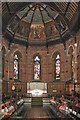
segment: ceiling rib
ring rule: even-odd
[[[35,5],[34,11],[32,15],[32,16],[29,29],[29,33],[30,33],[30,29],[34,16],[36,10],[36,6]],[[28,34],[28,38],[29,40],[29,36]]]
[[[52,9],[54,6],[54,9],[65,19],[63,20],[67,23],[68,29],[69,27],[69,22],[68,18],[64,17],[64,14],[63,13],[57,5],[59,3],[55,2],[51,2],[53,3],[49,3]]]
[[[41,12],[42,20],[45,27],[45,25],[44,18],[42,12],[40,8],[40,7],[39,5],[40,14]]]
[[[22,16],[21,20],[28,15],[29,11],[36,6],[36,4],[34,5]]]
[[[51,19],[55,21],[55,25],[59,32],[60,37],[61,39],[61,36],[59,28],[57,25],[57,23],[52,15],[49,15],[51,14],[47,11],[46,7],[45,9],[42,5],[40,5],[47,13],[50,18],[53,18]]]

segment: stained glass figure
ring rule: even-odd
[[[60,56],[59,53],[56,57],[56,79],[60,79]]]
[[[40,80],[40,59],[37,55],[34,60],[34,80]]]
[[[18,79],[19,77],[19,60],[18,55],[15,54],[14,57],[14,79]]]

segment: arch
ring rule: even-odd
[[[42,57],[39,53],[36,53],[34,54],[32,59],[33,59],[37,56],[39,56],[40,60]]]
[[[5,62],[5,58],[6,50],[4,45],[1,50],[2,52],[2,79],[4,77],[6,73]]]
[[[6,50],[5,46],[2,46],[1,52],[2,51],[3,52],[4,50],[4,54],[6,54]]]
[[[68,49],[68,54],[70,57],[70,65],[71,67],[70,66],[71,70],[71,79],[73,79],[74,73],[74,46],[72,45],[70,45]]]
[[[13,56],[13,58],[15,54],[17,54],[20,60],[21,57],[22,59],[22,55],[20,51],[19,50],[15,50],[17,51],[14,51]]]
[[[21,61],[20,63],[22,56],[22,55],[19,51],[15,51],[13,54],[13,75],[14,73],[13,77],[14,75],[14,80],[19,80],[20,76],[19,71],[20,73],[20,65]]]
[[[53,65],[54,71],[53,69],[54,76],[54,80],[60,80],[60,76],[61,68],[61,56],[60,52],[56,51],[57,52],[54,52],[53,56],[54,62],[53,60]]]
[[[61,58],[61,53],[59,51],[55,51],[52,55],[52,58],[55,58],[57,54],[59,54]]]
[[[41,56],[39,54],[35,54],[33,57],[33,79],[36,80],[40,80],[41,78]]]
[[[68,47],[67,54],[68,55],[69,55],[72,53],[70,52],[74,52],[74,47],[75,46],[71,45]]]

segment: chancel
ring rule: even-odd
[[[62,0],[56,0],[59,2],[42,2],[41,0],[38,2],[1,2],[2,8],[2,41],[0,41],[0,56],[1,54],[0,61],[0,86],[1,93],[0,100],[0,116],[2,120],[7,119],[7,120],[22,119],[27,119],[31,120],[36,119],[48,119],[50,118],[54,120],[58,118],[62,120],[62,118],[75,120],[80,119],[80,11],[80,2],[76,2],[72,0],[68,2],[62,2]],[[1,98],[2,95],[2,100]]]

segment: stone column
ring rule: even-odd
[[[73,76],[76,84],[77,80],[77,43],[75,43],[74,46],[75,46],[74,49],[74,76]]]
[[[67,75],[67,71],[66,73],[67,70],[66,63],[67,65],[66,60],[67,60],[66,53],[67,52],[65,48],[64,50],[65,56],[65,62],[64,60],[65,66],[65,71],[64,69],[65,73],[65,93],[66,91],[66,87]]]
[[[76,87],[77,79],[77,43],[75,43],[74,46],[74,72],[73,76],[74,82],[74,93],[76,91]]]
[[[9,91],[9,77],[10,71],[9,66],[10,68],[9,64],[10,66],[10,61],[9,57],[11,56],[9,56],[10,52],[9,54],[10,50],[6,51],[8,52],[6,56],[7,56],[6,63],[6,71],[7,75],[6,73],[6,79],[8,83],[7,86],[8,84],[7,90],[7,94]]]
[[[48,66],[49,60],[48,62],[49,58],[49,53],[47,53],[46,60],[46,75],[47,73],[46,77],[46,81],[47,83],[49,79],[48,76],[48,68],[49,70]]]

